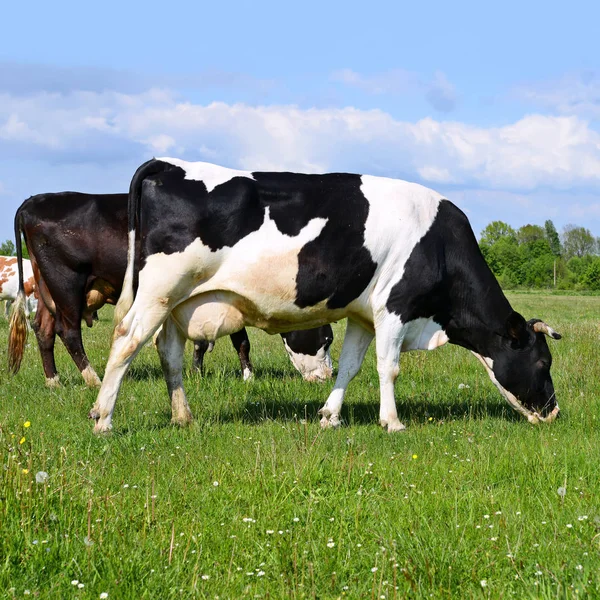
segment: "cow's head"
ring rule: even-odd
[[[293,364],[306,381],[325,380],[331,378],[333,372],[330,351],[330,347],[333,340],[333,332],[331,326],[327,325],[312,329],[295,331],[282,334],[285,347]]]
[[[550,372],[552,359],[546,338],[561,339],[560,335],[538,318],[526,322],[519,313],[513,312],[507,322],[506,333],[496,337],[491,359],[477,355],[486,368],[492,380],[509,403],[532,423],[541,421],[550,422],[560,413]]]

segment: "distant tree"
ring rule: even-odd
[[[553,254],[556,256],[560,256],[562,252],[561,244],[559,235],[552,221],[553,220],[546,220],[544,225],[546,238],[549,244]]]
[[[486,244],[490,246],[494,244],[504,237],[516,241],[516,232],[511,226],[504,222],[500,221],[494,221],[487,225],[481,233],[480,240],[481,244]]]
[[[582,258],[583,256],[595,253],[597,245],[596,240],[588,229],[569,224],[564,227],[563,232],[563,248],[566,258],[577,257]]]
[[[1,244],[0,245],[0,255],[5,256],[14,256],[15,254],[15,247],[14,242],[10,241],[12,240],[7,239],[6,241]]]
[[[523,226],[518,229],[517,234],[517,240],[519,244],[526,244],[545,239],[545,230],[541,227],[537,225],[532,225],[528,224]]]
[[[581,277],[580,282],[582,286],[588,289],[595,290],[600,290],[600,258],[595,257],[591,262]]]

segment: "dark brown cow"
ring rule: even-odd
[[[91,327],[97,310],[105,304],[115,304],[119,297],[127,263],[127,194],[97,195],[68,192],[32,196],[21,205],[15,216],[15,234],[20,266],[22,262],[20,236],[24,236],[29,253],[40,300],[33,327],[38,341],[47,385],[54,386],[59,382],[54,356],[55,336],[59,335],[88,385],[99,386],[101,382],[86,355],[82,342],[81,320]],[[286,348],[294,363],[295,345],[320,344],[309,351],[314,354],[325,345],[326,354],[333,338],[331,327],[318,329],[318,335],[300,332],[300,343],[292,334]],[[244,379],[251,376],[252,368],[249,357],[250,345],[245,329],[230,336],[239,357]],[[9,354],[9,366],[15,374],[20,367],[23,351],[23,339],[15,342],[12,332],[17,329],[11,322],[11,350]],[[201,340],[195,345],[194,366],[201,371],[205,352],[210,346]],[[312,378],[324,378],[332,375],[329,362],[329,369]],[[307,352],[301,348],[296,352]]]

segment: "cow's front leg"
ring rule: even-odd
[[[193,419],[191,411],[187,402],[183,386],[182,376],[185,339],[171,318],[167,318],[156,340],[156,344],[172,405],[172,423],[182,426],[188,425]]]
[[[376,345],[377,367],[380,383],[380,423],[382,427],[387,427],[388,432],[402,431],[406,428],[398,419],[394,390],[395,381],[399,373],[399,360],[403,337],[403,326],[398,316],[392,313],[387,313],[376,326]]]
[[[340,413],[347,386],[357,373],[363,361],[369,345],[373,338],[373,334],[354,321],[348,318],[346,332],[339,361],[338,372],[334,387],[325,404],[318,413],[322,415],[320,423],[323,428],[340,426]]]

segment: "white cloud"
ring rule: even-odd
[[[130,95],[113,92],[78,92],[65,95],[45,93],[23,97],[0,95],[0,155],[17,152],[26,157],[58,161],[115,162],[125,157],[173,153],[189,159],[203,159],[245,169],[293,169],[305,171],[345,170],[417,179],[433,185],[448,184],[527,192],[540,187],[559,189],[600,187],[600,135],[579,117],[530,115],[503,127],[486,128],[428,118],[414,122],[398,121],[382,110],[334,109],[303,109],[293,106],[251,106],[244,104],[213,103],[202,105],[181,101],[168,91],[151,90],[142,94]]]

